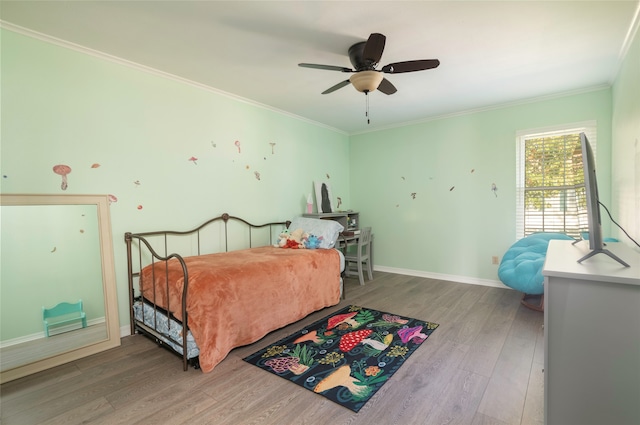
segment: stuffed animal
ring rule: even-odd
[[[284,248],[305,248],[303,241],[308,235],[304,231],[303,229],[297,229],[290,233],[286,228],[280,235],[278,246]]]
[[[297,229],[290,233],[290,238],[298,244],[297,248],[305,248],[304,242],[303,242],[308,236],[307,232],[306,234],[303,229]]]
[[[293,249],[304,248],[304,245],[302,245],[294,240],[295,239],[288,239],[282,247],[283,248],[291,248]]]
[[[314,235],[309,235],[305,240],[304,242],[305,248],[310,249],[315,249],[319,248],[321,241],[323,238],[322,236],[318,237]]]
[[[273,246],[278,247],[285,247],[286,244],[289,239],[289,230],[285,228],[279,235],[279,237],[278,242]]]

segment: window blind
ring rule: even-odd
[[[594,148],[595,142],[595,122],[588,125],[570,126],[556,130],[524,132],[518,135],[517,188],[517,239],[539,232],[560,232],[579,239],[581,232],[587,231],[586,195],[579,133],[584,131]]]

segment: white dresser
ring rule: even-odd
[[[545,364],[545,424],[550,425],[613,425],[640,424],[640,253],[620,243],[607,243],[606,248],[632,266],[626,268],[605,254],[598,254],[580,264],[576,261],[588,252],[588,242],[584,241],[572,245],[571,241],[551,240],[543,269],[545,298],[544,316],[545,342],[544,360]]]

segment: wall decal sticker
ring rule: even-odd
[[[449,191],[453,191],[455,187],[456,186],[452,186],[449,190]]]
[[[411,194],[411,198],[414,199],[416,199],[416,192],[412,192]]]
[[[241,153],[240,142],[241,141],[237,140],[234,143],[234,144],[237,148],[238,149],[238,153]]]
[[[257,171],[255,171],[254,174],[257,180],[260,180],[260,173]]]
[[[194,162],[192,163],[195,165],[197,165],[197,162],[198,158],[194,156],[193,156],[188,159],[188,161]]]
[[[49,252],[53,253],[56,252],[57,248],[58,247],[53,247],[53,249]]]
[[[330,179],[330,175],[327,173],[326,175],[327,179]]]
[[[99,163],[95,163],[91,165],[92,170],[93,169],[98,168],[101,166]]]
[[[277,143],[271,142],[269,143],[271,147],[272,154],[275,154],[274,149],[274,148],[276,144]]]
[[[492,183],[491,188],[491,189],[493,192],[495,196],[496,198],[497,196],[497,191],[498,189],[495,183]]]
[[[474,173],[475,171],[475,169],[471,169],[471,171],[469,172]]]
[[[62,176],[62,181],[61,188],[62,190],[66,190],[68,186],[67,177],[68,174],[72,172],[71,167],[67,166],[69,165],[60,164],[59,165],[55,165],[53,168],[53,172],[58,175]]]
[[[133,182],[137,189],[137,187],[141,184],[139,180],[137,180]]]
[[[339,209],[342,203],[342,201],[341,197],[337,197],[337,207],[335,208]]]
[[[117,202],[117,197],[115,195],[111,194],[109,194],[108,197],[109,204],[116,202]]]
[[[211,141],[211,144],[213,148],[216,148],[216,143],[213,141]]]
[[[138,210],[142,210],[143,208],[143,206],[142,205],[138,205],[137,208]]]

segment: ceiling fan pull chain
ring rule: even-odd
[[[368,91],[365,91],[366,105],[366,110],[365,115],[367,118],[367,124],[370,124],[369,111],[369,104]]]

